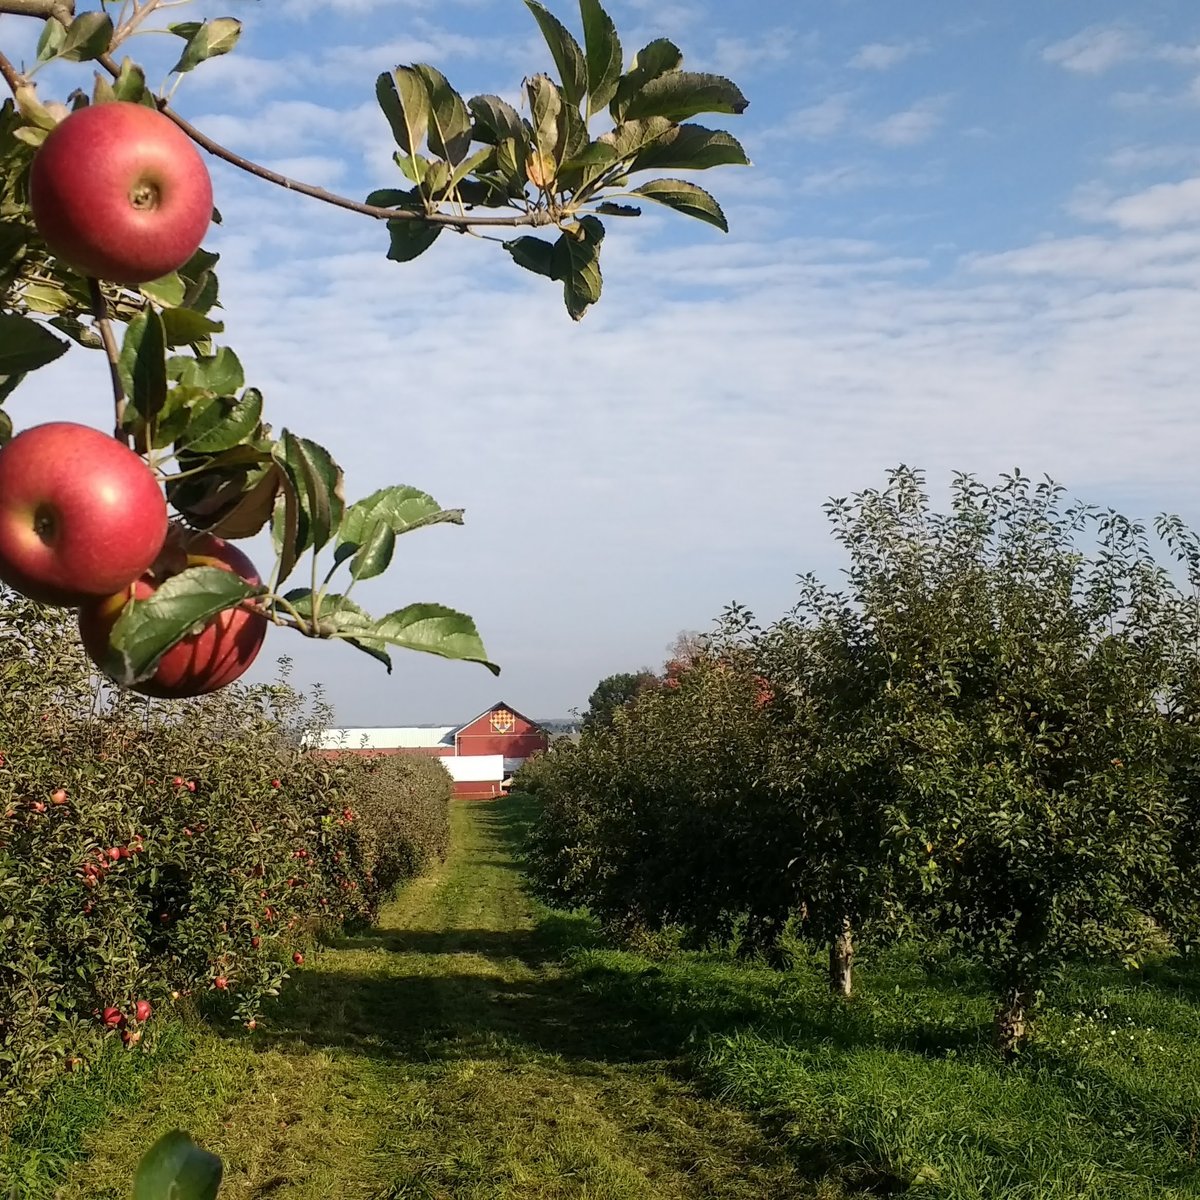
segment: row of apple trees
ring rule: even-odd
[[[615,926],[682,926],[700,937],[725,936],[737,925],[745,944],[777,953],[786,927],[829,949],[831,986],[850,995],[854,945],[914,936],[938,938],[985,965],[997,997],[996,1045],[1007,1052],[1021,1045],[1040,994],[1073,959],[1112,959],[1134,968],[1152,954],[1190,951],[1200,922],[1200,867],[1195,833],[1200,809],[1200,542],[1176,517],[1160,517],[1152,533],[1117,513],[1067,501],[1060,486],[1014,473],[990,487],[965,474],[954,478],[950,511],[935,512],[920,473],[900,467],[883,488],[830,502],[826,511],[849,563],[840,591],[804,575],[794,611],[765,627],[735,605],[676,687],[643,687],[607,726],[588,728],[577,746],[558,746],[526,775],[545,802],[530,852],[534,875],[553,900],[587,905]]]
[[[302,747],[305,728],[329,722],[323,704],[307,705],[287,684],[231,687],[203,700],[152,705],[127,693],[97,691],[84,653],[69,634],[70,616],[0,590],[0,1093],[0,1129],[15,1107],[35,1099],[45,1078],[85,1069],[110,1049],[144,1049],[175,1004],[198,1005],[216,1019],[261,1024],[263,1003],[282,987],[320,931],[370,921],[391,889],[446,851],[451,780],[436,761],[391,760],[386,764],[314,756]]]

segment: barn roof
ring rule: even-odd
[[[512,713],[515,717],[519,717],[538,730],[542,728],[538,722],[526,716],[501,699],[479,713],[468,721],[454,728],[452,732],[456,735],[464,729],[499,709],[504,709]]]
[[[318,731],[314,739],[318,749],[419,749],[453,745],[453,735],[457,726],[435,726],[424,725],[400,727],[343,727]]]

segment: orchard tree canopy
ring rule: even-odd
[[[471,618],[437,603],[417,601],[377,619],[351,597],[356,585],[388,570],[400,535],[436,524],[461,524],[464,514],[410,485],[387,487],[350,504],[334,454],[294,430],[268,425],[266,400],[223,337],[216,255],[202,247],[213,196],[199,149],[263,180],[381,223],[386,257],[402,265],[424,253],[447,231],[498,240],[515,264],[561,285],[568,314],[578,321],[599,298],[605,221],[635,218],[649,202],[726,230],[726,219],[714,195],[678,174],[749,162],[732,134],[694,121],[701,114],[735,115],[748,105],[738,86],[724,77],[685,70],[679,46],[660,37],[629,56],[600,0],[580,0],[577,33],[536,0],[524,1],[549,50],[557,74],[531,73],[522,83],[519,109],[495,94],[464,98],[433,64],[390,65],[375,81],[375,97],[395,141],[396,184],[359,200],[290,178],[223,147],[175,110],[174,95],[189,73],[236,49],[243,23],[236,17],[178,20],[182,0],[0,0],[0,12],[42,21],[35,62],[17,64],[0,48],[0,77],[11,93],[0,106],[0,405],[28,376],[78,345],[108,359],[95,376],[111,389],[114,436],[142,456],[175,511],[163,551],[134,588],[134,576],[95,658],[119,685],[150,689],[169,651],[236,611],[310,637],[345,641],[390,668],[394,647],[494,666]],[[155,93],[131,52],[142,34],[173,36],[179,53],[162,90]],[[246,539],[267,528],[273,537],[275,564],[261,573],[231,565],[232,556],[195,538]],[[75,87],[63,96],[45,94],[43,68],[79,64]],[[24,575],[0,550],[0,576],[18,588]],[[0,406],[0,446],[13,438],[12,423]]]

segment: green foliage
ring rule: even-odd
[[[535,787],[543,806],[532,837],[529,868],[543,896],[561,906],[585,905],[608,925],[628,931],[680,924],[701,936],[727,936],[748,908],[765,914],[778,890],[786,894],[774,903],[785,919],[800,901],[788,883],[786,864],[793,842],[766,836],[773,794],[766,784],[772,749],[754,678],[726,663],[702,659],[660,687],[645,688],[613,712],[610,722],[589,724],[577,745],[557,744],[513,784]],[[756,918],[746,940],[763,941],[762,922]]]
[[[445,858],[449,845],[449,804],[453,790],[452,779],[438,760],[419,756],[388,755],[348,759],[348,770],[352,783],[364,874],[378,900],[389,898],[401,884]]]
[[[370,920],[399,880],[424,865],[443,845],[450,779],[437,764],[370,780],[361,764],[323,759],[302,749],[309,723],[329,724],[324,706],[308,707],[285,684],[231,688],[198,702],[150,705],[126,693],[100,692],[68,628],[72,616],[6,594],[0,616],[0,1078],[13,1105],[31,1095],[48,1074],[87,1068],[104,1038],[154,1041],[156,1021],[137,1022],[134,1001],[147,999],[161,1014],[173,993],[203,997],[216,1016],[249,1022],[286,981],[293,951],[323,929]],[[120,1009],[120,1025],[105,1030],[104,1009]]]
[[[997,1045],[1019,1047],[1040,992],[1082,957],[1139,965],[1149,954],[1190,951],[1200,930],[1197,853],[1200,670],[1199,541],[1177,518],[1159,518],[1158,530],[1178,564],[1175,574],[1157,561],[1146,529],[1114,512],[1063,502],[1061,487],[1015,474],[988,488],[966,474],[955,477],[950,513],[933,512],[920,474],[900,467],[884,489],[829,503],[827,513],[850,560],[843,592],[804,575],[796,610],[764,630],[738,606],[728,611],[708,655],[616,714],[610,728],[590,729],[578,747],[554,751],[536,770],[546,810],[535,839],[532,868],[548,896],[587,905],[608,922],[656,927],[675,922],[704,937],[744,924],[751,944],[772,945],[790,922],[818,944],[857,935],[876,943],[910,935],[933,936],[986,963],[997,1005]]]
[[[376,95],[399,148],[395,161],[414,189],[373,193],[369,202],[405,211],[406,217],[388,222],[392,238],[388,258],[408,262],[431,247],[442,226],[421,223],[420,216],[460,212],[473,206],[516,210],[520,224],[558,229],[554,241],[527,234],[504,243],[517,265],[564,284],[564,302],[571,317],[578,321],[599,300],[603,283],[598,260],[605,230],[597,215],[638,216],[641,209],[613,202],[626,194],[630,175],[653,169],[702,170],[721,165],[749,165],[742,147],[729,133],[683,123],[700,113],[741,114],[748,103],[736,85],[721,76],[683,71],[680,50],[664,38],[644,48],[624,73],[621,43],[610,17],[596,0],[580,0],[584,45],[538,0],[525,0],[546,42],[560,79],[535,74],[525,81],[528,118],[495,96],[476,96],[465,102],[438,71],[424,63],[398,67],[377,80]],[[726,220],[716,199],[692,182],[659,178],[635,188],[632,193],[728,231]],[[607,108],[614,126],[592,139],[588,122]]]
[[[583,728],[592,728],[610,725],[617,710],[631,702],[644,690],[657,684],[657,677],[648,668],[635,673],[628,672],[611,675],[601,680],[588,698],[588,707],[583,716]]]

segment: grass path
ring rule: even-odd
[[[587,923],[539,909],[524,894],[512,851],[527,815],[520,800],[454,807],[452,852],[441,870],[410,885],[367,935],[343,939],[295,975],[264,1034],[193,1029],[188,1057],[156,1067],[84,1143],[89,1154],[55,1195],[64,1200],[126,1197],[138,1153],[169,1128],[183,1127],[227,1161],[223,1200],[429,1200],[764,1200],[841,1195],[821,1187],[743,1114],[703,1096],[677,1071],[678,1044],[667,1045],[612,998],[589,990],[562,962],[563,953],[593,937]]]

